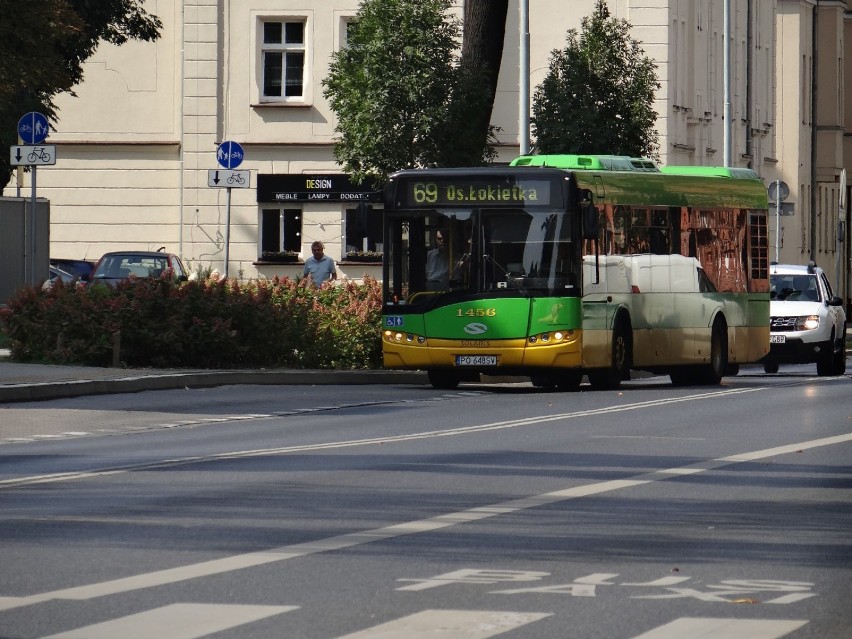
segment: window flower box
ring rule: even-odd
[[[372,251],[350,251],[345,254],[344,261],[350,262],[373,263],[381,263],[384,253]]]
[[[264,251],[261,256],[260,261],[270,263],[295,263],[300,261],[298,252],[294,251],[284,251],[278,252],[268,251]]]

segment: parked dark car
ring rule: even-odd
[[[49,278],[43,283],[42,288],[44,290],[48,290],[58,281],[68,284],[81,281],[80,275],[71,273],[52,265],[49,268]]]
[[[78,277],[82,281],[87,281],[97,262],[91,260],[79,259],[50,258],[49,263],[51,267],[54,267],[64,272]]]
[[[129,279],[133,276],[140,278],[158,278],[166,274],[178,280],[187,280],[187,272],[179,257],[174,254],[155,251],[119,251],[104,254],[96,265],[89,278],[89,285],[102,283],[114,286],[117,282]]]

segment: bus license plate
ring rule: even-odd
[[[770,335],[770,343],[774,343],[781,344],[785,343],[786,339],[786,335]]]
[[[456,355],[456,366],[496,366],[498,357],[495,355]]]

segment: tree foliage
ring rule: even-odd
[[[471,91],[473,75],[460,71],[457,53],[461,24],[448,13],[452,0],[363,0],[351,29],[346,47],[333,54],[328,76],[323,81],[324,93],[337,117],[335,155],[356,182],[367,180],[379,186],[389,173],[399,169],[439,165],[447,166],[461,163],[460,152],[469,146],[464,142],[471,134],[471,128],[462,124],[471,117],[471,109],[483,108],[484,96]],[[488,148],[480,148],[479,163],[486,156]]]
[[[163,23],[155,16],[147,13],[142,6],[145,0],[0,0],[0,15],[6,16],[0,21],[0,148],[6,149],[17,143],[17,122],[26,112],[35,111],[45,114],[53,124],[58,118],[53,98],[66,91],[73,95],[73,87],[83,79],[83,64],[96,50],[102,40],[119,46],[131,39],[151,41],[157,39]],[[12,171],[8,155],[0,154],[0,184],[7,185]]]
[[[613,18],[604,0],[597,0],[593,15],[583,18],[581,33],[574,29],[568,31],[566,48],[552,51],[547,76],[534,92],[531,121],[538,151],[542,153],[590,153],[638,156],[655,156],[657,151],[656,113],[653,107],[655,91],[660,85],[656,77],[656,64],[645,55],[638,42],[629,36],[630,25],[626,20]]]

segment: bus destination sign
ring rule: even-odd
[[[421,177],[414,179],[404,179],[400,194],[402,207],[433,206],[505,206],[509,205],[524,206],[551,206],[561,201],[561,193],[557,192],[556,202],[553,201],[554,184],[550,180],[490,178],[479,177],[469,178],[455,176],[449,177],[437,176],[426,181]]]

